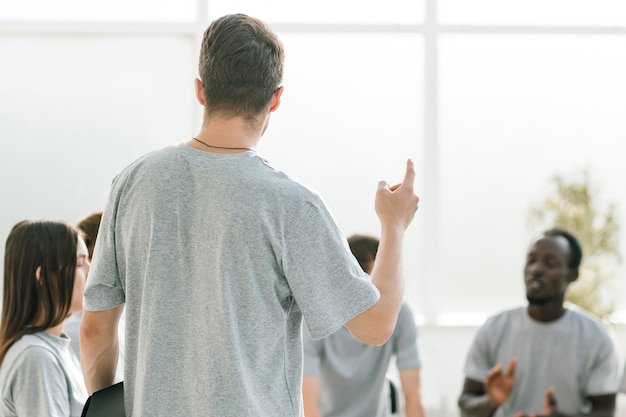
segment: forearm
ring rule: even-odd
[[[302,387],[303,399],[304,417],[323,417],[319,409],[319,404],[321,393],[321,381],[319,377],[315,376],[309,376],[305,375],[303,378],[303,383]]]
[[[458,403],[461,413],[461,417],[489,417],[493,415],[499,406],[492,402],[486,394],[478,396],[463,394],[459,400]]]
[[[604,409],[600,410],[593,410],[588,413],[583,413],[576,415],[565,414],[558,411],[558,409],[548,414],[549,417],[614,417],[615,413],[615,410]]]
[[[87,389],[89,394],[114,384],[115,372],[119,350],[117,336],[111,338],[107,337],[91,337],[81,344],[81,365]]]
[[[387,328],[389,333],[393,332],[404,295],[403,242],[404,231],[402,229],[389,227],[387,228],[383,227],[378,250],[371,276],[372,283],[380,290],[380,300],[372,309],[382,326]]]
[[[413,369],[402,369],[399,374],[404,396],[404,401],[405,417],[425,417],[425,413],[423,409],[421,398],[421,378],[419,368]]]
[[[425,417],[425,414],[420,398],[416,396],[413,398],[409,397],[405,397],[405,417]]]
[[[377,303],[367,310],[348,321],[346,326],[354,336],[362,342],[370,345],[379,346],[385,343],[394,331],[398,315],[402,302],[404,290],[404,281],[402,259],[402,250],[403,230],[389,228],[389,232],[384,232],[381,237],[378,251],[371,275],[372,283],[380,290],[380,298]]]
[[[119,318],[117,311],[96,312],[84,312],[81,327],[80,339],[81,355],[81,365],[86,386],[89,394],[112,385],[114,382],[118,356],[119,352],[119,345],[117,329],[117,321]]]
[[[612,394],[589,396],[588,399],[591,404],[591,411],[587,413],[582,413],[575,415],[571,415],[565,414],[559,411],[559,406],[558,399],[553,397],[553,390],[550,389],[549,398],[544,406],[544,410],[548,411],[543,413],[543,416],[548,417],[614,417],[616,406],[616,395]]]
[[[313,405],[309,404],[309,406],[305,405],[304,410],[304,417],[323,417],[317,405]]]

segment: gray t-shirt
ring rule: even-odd
[[[0,383],[2,398],[0,409],[0,417],[79,417],[87,397],[86,389],[77,359],[71,350],[69,339],[55,336],[46,332],[41,332],[23,336],[10,347],[0,367]]]
[[[403,303],[399,313],[397,323],[393,333],[389,340],[381,346],[370,346],[362,343],[353,336],[345,326],[322,340],[312,340],[305,326],[303,328],[304,352],[304,360],[303,375],[319,376],[321,385],[320,411],[324,417],[381,417],[389,414],[387,397],[380,397],[384,391],[384,383],[391,359],[395,354],[398,370],[421,368],[417,344],[417,328],[412,312],[407,304]]]
[[[212,154],[181,144],[158,150],[137,160],[116,177],[104,211],[84,299],[84,308],[91,311],[106,310],[125,303],[126,327],[125,378],[126,409],[133,417],[186,416],[226,416],[284,417],[301,415],[302,338],[301,324],[304,317],[314,337],[321,339],[376,303],[380,295],[349,251],[347,242],[321,199],[313,192],[272,167],[254,152],[235,154]]]
[[[466,378],[483,382],[489,370],[499,362],[506,368],[511,358],[518,358],[514,378],[514,388],[510,397],[496,412],[495,417],[512,416],[516,411],[531,412],[540,412],[545,401],[545,391],[554,386],[558,412],[575,415],[591,411],[588,396],[616,394],[618,386],[618,357],[613,341],[604,325],[598,320],[572,304],[560,319],[548,323],[535,321],[528,314],[526,306],[506,311],[490,318],[479,330],[468,354],[465,369]]]

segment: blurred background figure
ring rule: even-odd
[[[4,286],[0,335],[0,387],[1,391],[0,416],[59,416],[80,417],[87,394],[78,360],[70,348],[70,341],[62,332],[63,323],[70,314],[81,310],[83,290],[90,266],[87,247],[75,228],[63,222],[39,221],[21,221],[13,227],[6,241],[4,265]]]
[[[102,211],[90,213],[90,214],[79,220],[76,226],[87,247],[89,260],[91,263],[93,255],[93,250],[95,246],[99,226],[101,221]],[[80,358],[79,335],[79,329],[82,316],[82,309],[72,314],[65,322],[63,328],[63,333],[67,335],[71,340],[71,347],[77,357]]]
[[[535,415],[561,415],[612,416],[614,412],[619,372],[619,361],[613,340],[602,322],[577,306],[564,304],[567,287],[578,278],[582,255],[581,245],[573,234],[563,229],[551,229],[540,235],[527,249],[524,276],[528,305],[504,311],[490,318],[479,330],[467,356],[464,387],[459,402],[462,417],[501,417]]]
[[[390,415],[392,401],[401,397],[390,397],[387,390],[386,377],[392,359],[395,355],[404,401],[404,416],[409,417],[424,417],[420,389],[420,362],[417,344],[417,328],[412,311],[407,304],[403,302],[398,318],[395,330],[389,340],[381,346],[371,346],[358,341],[345,326],[328,337],[320,340],[312,340],[307,328],[303,326],[304,363],[303,394],[305,417],[382,417]],[[347,239],[350,248],[362,269],[369,274],[373,271],[379,240],[375,237],[364,235],[354,235]]]
[[[88,251],[89,261],[92,261],[95,246],[102,215],[102,211],[97,211],[91,213],[80,219],[76,226],[87,247]],[[65,321],[63,328],[63,333],[69,337],[71,341],[71,347],[77,357],[80,359],[80,352],[79,337],[80,323],[82,319],[82,310],[74,313]],[[116,371],[116,382],[123,380],[123,369],[124,335],[124,321],[122,316],[119,327],[119,341],[120,345],[119,354]]]

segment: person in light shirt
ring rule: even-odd
[[[578,277],[582,254],[582,249],[576,237],[567,230],[555,228],[546,231],[536,238],[528,248],[524,270],[524,280],[528,305],[505,311],[489,318],[478,331],[466,359],[464,387],[458,402],[462,417],[584,416],[593,417],[610,417],[614,414],[619,372],[618,357],[612,338],[602,322],[576,306],[564,303],[566,290]]]
[[[76,229],[66,223],[53,221],[25,221],[18,223],[13,227],[7,239],[4,263],[4,286],[0,332],[0,388],[1,392],[0,415],[4,417],[79,417],[87,397],[86,390],[78,361],[70,347],[70,339],[62,333],[63,323],[70,314],[81,310],[83,290],[90,267],[87,248]]]
[[[304,319],[315,337],[324,337],[345,325],[361,340],[370,344],[383,344],[392,334],[403,297],[402,247],[405,231],[416,213],[419,199],[414,193],[415,168],[408,159],[403,183],[392,185],[379,181],[374,200],[381,227],[380,259],[370,277],[363,272],[349,250],[345,237],[321,197],[314,191],[275,168],[257,152],[257,146],[282,98],[284,47],[266,23],[241,13],[219,17],[207,27],[201,45],[199,73],[193,84],[197,101],[204,109],[203,123],[195,136],[140,157],[115,177],[104,209],[91,274],[86,286],[80,336],[81,364],[89,394],[112,384],[118,352],[117,327],[123,308],[125,317],[124,387],[126,414],[135,417],[212,416],[301,417],[302,343],[301,326]]]
[[[403,413],[407,417],[424,417],[424,411],[421,400],[420,377],[421,362],[419,357],[417,341],[418,331],[413,314],[408,304],[403,302],[393,334],[383,346],[369,346],[356,339],[345,326],[322,340],[313,340],[305,326],[303,330],[304,361],[303,370],[303,398],[305,417],[382,417],[389,416],[391,412],[391,401],[386,389],[386,377],[391,361],[394,357],[398,371],[404,407]],[[373,236],[356,234],[347,238],[350,249],[365,272],[369,274],[373,269],[379,245],[379,239]]]

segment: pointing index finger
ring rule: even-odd
[[[405,176],[402,185],[406,187],[413,188],[415,179],[415,172],[413,160],[409,159],[407,160]]]

